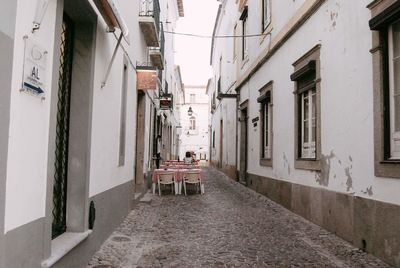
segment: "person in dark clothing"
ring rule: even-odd
[[[158,135],[157,140],[157,147],[156,162],[156,166],[158,170],[160,167],[160,162],[162,159],[161,154],[162,144],[161,139],[161,135]]]

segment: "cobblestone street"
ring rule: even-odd
[[[262,196],[227,178],[223,173],[211,168],[205,169],[206,181],[205,195],[196,194],[173,196],[166,190],[162,196],[147,194],[152,199],[142,199],[136,202],[134,208],[125,220],[93,257],[87,267],[255,267],[389,267],[374,257],[361,251],[317,226],[299,217]]]

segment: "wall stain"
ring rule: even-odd
[[[330,167],[331,163],[331,159],[335,158],[335,153],[334,155],[333,151],[332,149],[329,155],[321,155],[321,170],[320,172],[316,172],[315,176],[316,182],[323,186],[328,186],[329,184]]]
[[[345,174],[347,178],[346,184],[347,188],[347,191],[351,191],[349,190],[353,188],[353,179],[351,175],[350,170],[353,167],[346,167],[345,170]]]
[[[333,150],[332,149],[329,155],[321,155],[321,171],[315,173],[315,178],[316,182],[323,186],[327,186],[329,185],[331,166],[333,164],[332,160],[335,159],[340,166],[342,166],[342,161],[335,155]],[[351,156],[348,158],[350,162],[350,163],[344,170],[344,174],[347,178],[346,183],[346,191],[349,192],[352,188],[353,190],[353,181],[352,172],[353,164],[353,160]],[[338,178],[338,174],[334,173],[332,178],[336,179]],[[341,177],[340,175],[339,178]]]
[[[370,186],[366,188],[366,191],[361,191],[362,193],[367,194],[370,196],[372,196],[373,195],[372,186]]]
[[[287,169],[288,174],[290,177],[291,171],[290,164],[284,152],[283,155],[283,163],[284,167],[288,168]]]
[[[349,156],[350,166],[345,168],[345,174],[347,178],[346,184],[347,186],[347,191],[350,191],[350,189],[353,189],[353,179],[351,173],[351,171],[353,167],[352,162],[353,164],[353,160],[351,156]]]
[[[331,22],[330,31],[331,31],[335,30],[337,23],[337,18],[338,20],[340,6],[339,3],[336,3],[336,5],[330,11],[326,10],[330,13],[329,14]]]

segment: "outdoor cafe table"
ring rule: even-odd
[[[160,165],[160,169],[186,169],[195,168],[199,168],[199,166],[195,165],[184,164],[180,165]]]
[[[197,171],[200,173],[201,188],[201,192],[204,193],[204,182],[205,182],[203,170],[199,168],[183,168],[179,169],[175,168],[169,169],[164,168],[160,169],[155,169],[153,170],[152,179],[152,191],[154,195],[155,193],[156,185],[158,181],[159,174],[165,171],[173,171],[174,173],[175,180],[174,184],[175,190],[175,194],[181,194],[182,188],[182,181],[188,172]]]

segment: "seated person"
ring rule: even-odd
[[[192,156],[190,152],[186,152],[184,160],[185,165],[186,164],[192,164],[193,160]]]

